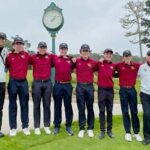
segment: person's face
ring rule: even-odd
[[[146,56],[146,60],[149,65],[150,63],[150,56]]]
[[[60,55],[61,56],[66,56],[68,51],[68,48],[61,48],[59,49]]]
[[[47,47],[43,46],[39,47],[38,46],[38,50],[39,54],[44,55],[47,51]]]
[[[113,56],[113,53],[111,52],[106,52],[108,53],[104,53],[104,59],[108,61],[111,61]]]
[[[128,55],[130,56],[123,56],[123,61],[128,64],[129,63],[131,62],[132,58],[132,56]]]
[[[4,38],[0,38],[0,47],[3,47],[6,41]]]
[[[13,47],[15,50],[16,51],[22,51],[24,47],[24,44],[21,42],[15,42],[13,46]]]
[[[88,50],[81,50],[80,52],[80,56],[84,59],[88,59],[90,55],[90,51]]]

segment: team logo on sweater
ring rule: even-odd
[[[71,64],[71,61],[69,60],[68,59],[67,63]]]
[[[88,63],[88,67],[91,68],[92,66],[92,64]]]
[[[130,69],[135,70],[135,67],[133,66],[130,67],[132,68]]]
[[[113,66],[109,66],[111,67],[109,68],[113,70],[115,68]]]
[[[25,56],[23,55],[21,55],[21,58],[25,59]]]

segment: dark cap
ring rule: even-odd
[[[150,56],[150,50],[148,51],[147,52],[147,56]]]
[[[132,54],[130,50],[125,50],[123,53],[124,58],[125,57],[128,56],[132,56]]]
[[[111,52],[113,55],[113,50],[109,48],[108,48],[104,50],[104,54],[107,53]]]
[[[64,49],[62,48],[68,49],[68,47],[67,43],[61,43],[59,46],[60,49]]]
[[[0,38],[4,39],[5,41],[7,37],[5,33],[1,32],[0,33]]]
[[[88,44],[83,44],[80,49],[81,50],[89,50],[90,52],[90,48]]]
[[[38,47],[38,48],[43,47],[47,48],[47,44],[46,43],[42,41],[43,42],[39,42]]]
[[[22,38],[18,36],[16,38],[15,36],[13,43],[12,42],[13,45],[18,42],[24,44],[24,42]]]

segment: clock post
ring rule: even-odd
[[[58,32],[62,27],[64,23],[64,18],[62,13],[62,9],[57,6],[56,5],[53,1],[44,11],[43,17],[42,20],[43,24],[47,31],[51,34],[52,40],[52,53],[56,54],[54,53],[56,53],[55,50],[55,41],[56,35]],[[56,70],[52,69],[51,79],[53,84],[54,84],[54,77],[55,71]]]

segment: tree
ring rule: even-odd
[[[144,38],[142,40],[144,44],[146,44],[147,47],[150,48],[150,0],[148,0],[145,2],[145,6],[147,7],[144,8],[145,14],[145,18],[142,18],[142,20],[141,24],[144,28],[145,29],[143,33]]]
[[[134,44],[139,44],[139,48],[140,52],[141,61],[143,60],[142,47],[142,37],[143,33],[141,23],[141,21],[144,15],[144,1],[141,1],[137,0],[136,2],[130,1],[123,7],[128,11],[128,14],[126,15],[122,18],[120,20],[122,27],[127,30],[127,31],[125,35],[127,37],[134,37],[134,39],[129,41]],[[129,30],[133,30],[134,31],[129,31]]]

